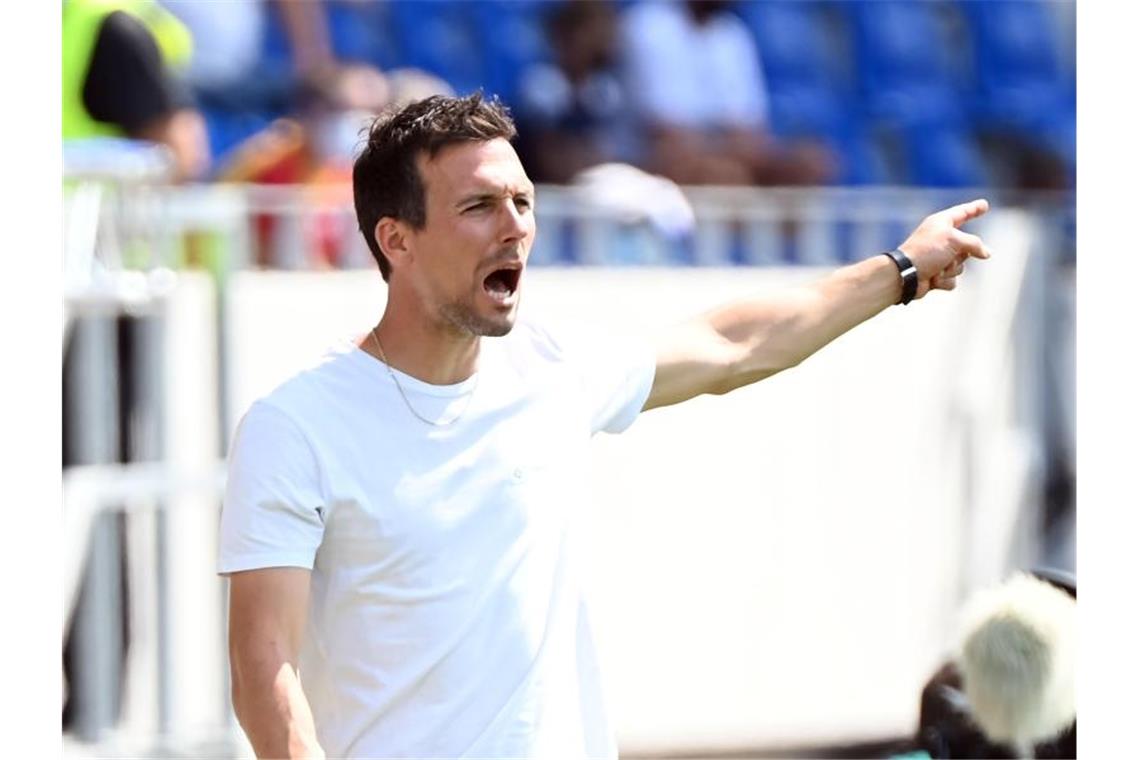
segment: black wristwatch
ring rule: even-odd
[[[916,295],[918,284],[918,275],[916,267],[905,253],[898,248],[881,253],[892,259],[898,268],[903,281],[902,295],[898,303],[904,305],[908,304]]]

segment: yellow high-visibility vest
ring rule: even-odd
[[[106,16],[116,11],[128,12],[142,22],[154,36],[167,66],[173,68],[186,64],[192,52],[192,38],[188,29],[173,15],[151,0],[65,0],[62,9],[62,119],[63,139],[124,135],[122,129],[116,125],[96,120],[91,116],[83,102],[83,89],[100,27]]]

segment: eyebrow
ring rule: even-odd
[[[485,191],[474,193],[463,197],[454,205],[458,208],[472,203],[493,200],[503,197],[506,191],[502,192],[497,192]],[[510,193],[511,197],[523,196],[529,199],[533,199],[534,195],[533,187],[518,192]]]

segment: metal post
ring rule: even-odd
[[[122,659],[122,639],[119,627],[122,601],[119,569],[120,545],[116,514],[104,511],[93,520],[87,552],[88,558],[75,615],[74,638],[74,660],[69,689],[75,708],[74,730],[78,737],[87,741],[96,741],[113,726],[116,718],[117,681]],[[110,463],[115,457],[118,435],[118,386],[114,316],[99,315],[77,320],[73,333],[74,349],[73,360],[68,368],[68,386],[75,395],[69,428],[74,438],[76,464]]]
[[[599,217],[584,218],[580,217],[576,222],[577,228],[575,260],[577,264],[597,266],[609,263],[610,245],[613,234],[613,226],[612,221]]]
[[[724,214],[714,212],[710,209],[705,209],[706,213],[702,215],[698,215],[695,235],[696,245],[695,257],[698,264],[705,266],[726,266],[730,263],[728,254],[730,247],[731,238],[729,220]]]
[[[829,267],[837,265],[839,260],[835,238],[835,215],[833,210],[829,207],[825,198],[814,194],[804,196],[797,207],[796,232],[796,241],[797,263],[810,266]]]
[[[163,359],[165,323],[163,311],[158,309],[132,324],[135,345],[133,370],[137,395],[133,424],[134,432],[131,461],[155,462],[164,459],[165,410],[162,400],[164,385]],[[167,501],[159,498],[155,503],[152,555],[154,565],[150,588],[151,602],[154,606],[155,660],[155,686],[156,728],[159,736],[165,736],[170,730],[171,683],[170,678],[169,607],[170,603],[167,567]]]
[[[782,240],[779,221],[774,219],[754,219],[748,223],[746,230],[747,250],[747,263],[754,266],[772,266],[784,264]]]

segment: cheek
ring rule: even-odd
[[[438,242],[428,265],[430,276],[436,287],[454,296],[471,289],[477,272],[481,264],[485,262],[487,244],[468,235],[457,232]]]

